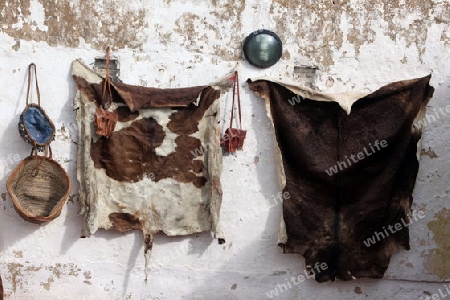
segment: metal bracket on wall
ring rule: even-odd
[[[294,77],[298,78],[298,80],[302,81],[304,85],[309,87],[314,88],[316,73],[318,69],[318,68],[314,66],[296,65],[298,66],[294,66]]]
[[[109,67],[109,72],[111,81],[121,82],[120,77],[119,79],[120,73],[120,64],[118,58],[114,56],[110,56]],[[104,56],[100,57],[96,57],[95,60],[93,69],[102,76],[105,76],[106,68],[106,58],[107,57]]]

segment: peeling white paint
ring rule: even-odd
[[[345,1],[304,2],[246,0],[242,12],[236,9],[242,1],[206,1],[159,0],[146,3],[139,1],[67,1],[76,21],[87,15],[92,16],[88,24],[71,23],[50,35],[51,27],[45,24],[53,18],[61,25],[69,19],[60,9],[55,16],[46,15],[42,8],[57,1],[31,0],[30,16],[20,8],[11,13],[19,18],[11,24],[4,24],[6,9],[19,2],[6,0],[1,12],[0,29],[0,159],[13,153],[26,158],[31,148],[20,139],[17,130],[18,117],[25,104],[27,65],[32,62],[37,63],[43,106],[58,128],[76,121],[72,101],[76,88],[70,76],[71,62],[80,57],[87,62],[94,62],[95,57],[103,54],[104,44],[110,44],[121,63],[121,78],[125,83],[162,87],[178,87],[200,85],[216,80],[234,68],[238,69],[241,80],[264,76],[298,82],[293,66],[304,65],[318,66],[314,86],[327,93],[350,92],[368,92],[388,82],[433,74],[432,84],[436,89],[434,98],[429,103],[429,112],[448,105],[450,90],[450,36],[447,0],[421,1],[359,1]],[[0,270],[8,299],[223,299],[266,299],[265,292],[303,272],[303,261],[298,255],[283,255],[276,245],[280,218],[280,206],[251,213],[279,191],[272,132],[263,101],[257,98],[242,83],[243,126],[248,132],[243,151],[223,158],[222,184],[224,192],[221,219],[228,243],[218,246],[207,233],[182,238],[157,235],[148,282],[144,283],[144,263],[141,233],[123,235],[100,231],[88,239],[79,239],[82,224],[76,200],[67,204],[59,218],[41,227],[23,222],[14,210],[10,198],[0,199]],[[278,299],[418,299],[427,292],[434,294],[444,284],[424,282],[438,280],[436,276],[425,271],[425,255],[437,246],[427,225],[443,207],[449,207],[450,114],[425,127],[422,148],[431,148],[439,157],[422,156],[414,197],[414,209],[425,211],[425,219],[411,225],[411,251],[399,251],[393,258],[386,276],[390,280],[362,280],[322,284],[309,280],[283,293]],[[270,69],[255,69],[241,58],[240,48],[246,35],[260,28],[273,30],[283,37],[285,55],[281,61]],[[76,145],[59,133],[52,145],[54,156],[61,160],[75,183]],[[126,23],[130,30],[139,26],[139,31],[129,31],[108,35],[103,30],[128,13],[136,14],[142,7],[145,11],[143,26]],[[76,265],[80,270],[77,276],[55,275],[47,269],[56,263]],[[24,23],[35,23],[34,39],[24,38]],[[16,276],[16,288],[13,293],[13,275],[7,267],[11,264],[23,264]],[[170,260],[166,255],[188,244],[193,248]],[[46,38],[36,40],[38,30],[57,41],[51,46]],[[4,186],[10,169],[0,170],[0,186]],[[5,32],[10,27],[20,29],[15,37]],[[197,15],[199,19],[179,19],[186,13]],[[85,283],[84,272],[91,272],[90,285]],[[50,275],[54,280],[47,291],[42,285],[49,282]],[[194,24],[188,40],[186,24]],[[92,9],[82,11],[80,6],[92,3]],[[422,26],[414,29],[414,20],[422,20]],[[427,10],[422,6],[430,2],[435,9]],[[89,31],[99,28],[99,35],[91,36]],[[333,86],[327,86],[328,77],[335,79]],[[131,42],[117,48],[120,40]],[[16,257],[14,252],[22,251],[23,258]],[[118,6],[117,15],[109,15]],[[50,233],[42,231],[54,225]],[[76,184],[71,194],[78,193]],[[253,163],[256,155],[260,163]]]
[[[46,18],[42,4],[38,1],[40,0],[31,0],[30,3],[30,16],[27,22],[33,24],[32,27],[33,30],[37,30],[35,29],[37,28],[42,31],[46,31],[48,30],[48,26],[44,23],[46,19]]]

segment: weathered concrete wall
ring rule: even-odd
[[[8,299],[266,299],[270,291],[284,284],[288,287],[276,299],[420,299],[446,289],[443,280],[450,277],[449,193],[450,115],[444,111],[450,103],[450,55],[449,0],[301,1],[159,0],[148,2],[134,0],[122,1],[0,0],[0,144],[0,184],[2,197],[0,215],[0,270]],[[237,67],[241,79],[263,76],[301,82],[326,91],[368,91],[392,81],[433,74],[432,84],[437,90],[429,105],[429,117],[424,135],[420,169],[414,196],[414,210],[424,212],[425,217],[410,225],[411,251],[399,251],[393,258],[385,279],[319,284],[310,279],[296,285],[289,279],[304,272],[303,260],[296,255],[283,255],[276,245],[281,209],[279,205],[270,208],[272,196],[278,194],[272,132],[262,101],[254,96],[242,82],[244,128],[249,129],[244,151],[225,157],[222,179],[224,195],[221,217],[228,243],[220,246],[208,234],[171,238],[160,235],[156,238],[149,281],[144,283],[143,239],[138,233],[122,235],[114,232],[100,232],[88,239],[80,239],[81,219],[77,214],[77,186],[75,178],[76,129],[72,100],[76,89],[70,75],[72,59],[81,58],[87,63],[91,63],[109,44],[121,61],[121,79],[127,83],[158,87],[175,87],[208,84]],[[74,183],[71,197],[60,218],[47,225],[40,226],[23,222],[13,208],[5,187],[7,177],[18,162],[29,154],[30,148],[20,138],[17,131],[17,121],[25,103],[27,65],[33,61],[37,64],[43,105],[57,127],[57,137],[53,144],[54,156],[69,172]],[[241,46],[246,35],[260,27],[276,31],[284,42],[285,50],[281,61],[271,69],[259,70],[250,66],[242,59]]]

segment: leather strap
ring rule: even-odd
[[[35,158],[35,162],[36,164],[34,169],[32,170],[31,175],[34,177],[38,175],[40,166],[42,160],[39,160],[38,157],[38,151],[37,147],[34,146],[31,151],[31,152],[30,156],[34,156]],[[45,158],[46,157],[52,158],[52,151],[50,145],[46,145],[44,151]]]
[[[102,102],[101,106],[104,108],[105,108],[105,103],[106,103],[110,104],[108,106],[112,103],[112,96],[110,78],[109,74],[110,54],[110,48],[109,45],[106,49],[106,59],[105,74],[105,78],[103,82],[102,95]],[[106,90],[108,90],[109,96],[109,98],[107,102],[104,101],[105,98]]]
[[[233,77],[233,93],[232,104],[231,113],[230,128],[232,128],[232,125],[234,117],[234,106],[236,94],[237,94],[238,111],[239,117],[239,128],[241,128],[242,129],[241,112],[240,94],[239,87],[238,73],[236,70],[235,73]]]
[[[34,67],[34,76],[36,85],[36,89],[38,100],[38,104],[40,107],[40,94],[37,77],[36,65],[33,63],[31,63],[28,68],[28,83],[27,90],[26,101],[27,107],[29,104],[29,98],[31,86],[31,82],[32,70]]]

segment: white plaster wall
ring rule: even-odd
[[[449,105],[450,84],[449,5],[448,0],[406,1],[298,1],[160,0],[148,2],[134,0],[126,1],[16,1],[2,0],[0,4],[0,185],[0,270],[7,299],[269,299],[266,293],[304,272],[303,257],[283,254],[276,244],[281,211],[280,205],[266,209],[272,196],[279,192],[273,148],[273,133],[262,102],[250,92],[244,82],[246,78],[265,76],[308,83],[324,91],[369,91],[392,81],[433,74],[432,84],[437,90],[429,105],[429,113]],[[88,239],[80,239],[81,217],[77,215],[76,150],[75,112],[71,109],[75,86],[70,76],[72,60],[81,58],[90,65],[106,46],[110,44],[121,63],[121,79],[127,83],[158,87],[178,87],[207,84],[221,77],[235,68],[241,73],[244,127],[248,130],[244,151],[224,157],[222,180],[224,194],[221,219],[227,243],[219,246],[209,233],[173,238],[157,235],[148,282],[144,282],[143,237],[138,233],[123,234],[101,231]],[[449,197],[449,115],[440,115],[424,132],[423,147],[428,155],[421,156],[421,165],[414,195],[414,208],[425,212],[426,217],[410,226],[411,250],[395,253],[384,280],[362,280],[319,284],[309,279],[282,292],[276,299],[417,299],[445,290],[444,279],[450,278],[448,221]],[[14,210],[5,186],[7,178],[18,162],[29,154],[30,148],[18,135],[17,122],[25,103],[27,65],[36,62],[43,107],[56,125],[57,135],[52,145],[54,156],[68,171],[74,184],[71,197],[59,218],[48,224],[40,226],[23,221]],[[284,42],[285,50],[282,60],[274,67],[263,70],[253,68],[241,58],[241,43],[247,34],[263,27],[277,32]],[[318,69],[311,83],[294,71],[295,67],[310,66]],[[229,96],[224,106],[231,104]]]

